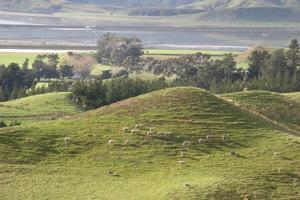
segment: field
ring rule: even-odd
[[[263,91],[251,91],[249,92],[244,92],[222,95],[222,96],[228,99],[234,100],[236,102],[247,109],[257,111],[261,114],[275,121],[283,124],[295,130],[300,131],[300,102],[295,100],[299,99],[299,93],[293,93],[286,95],[275,93]]]
[[[43,53],[30,53],[12,52],[0,52],[0,65],[9,65],[11,63],[16,63],[22,66],[24,62],[28,57],[29,60],[29,66],[31,67],[35,59],[38,54],[45,54]],[[63,54],[59,54],[60,57],[63,57]]]
[[[287,131],[224,100],[229,97],[217,97],[202,90],[190,87],[180,87],[153,92],[94,110],[64,118],[24,125],[20,127],[0,129],[0,180],[1,195],[3,199],[189,199],[239,199],[248,195],[250,199],[300,199],[299,182],[300,176],[300,137],[289,135]],[[256,100],[254,109],[261,111],[262,102],[274,100],[274,105],[282,100],[275,98],[270,98],[270,94],[266,93]],[[156,127],[157,132],[165,131],[173,133],[165,137],[160,135],[146,135],[150,127]],[[124,133],[120,130],[126,126],[133,130],[135,124],[143,124],[136,134]],[[244,99],[244,93],[228,94],[238,100]],[[205,139],[207,135],[213,135],[213,139],[200,144],[197,142],[201,138]],[[288,118],[283,116],[291,113],[286,112],[278,119],[285,123]],[[290,121],[290,124],[299,125],[299,118]],[[67,135],[73,139],[64,145],[64,139]],[[67,101],[62,98],[55,101],[58,105],[63,105],[60,100]],[[287,98],[284,103],[294,103],[294,100]],[[192,145],[183,145],[183,141],[191,141]],[[32,138],[32,143],[26,143],[25,138]],[[77,113],[76,109],[71,105],[71,113]],[[113,144],[108,144],[108,140],[115,140]],[[48,114],[47,104],[43,104]],[[223,140],[222,135],[229,135]],[[125,144],[126,139],[132,143]],[[45,94],[45,100],[49,94]]]
[[[81,112],[81,109],[72,103],[69,97],[71,93],[52,93],[50,94],[45,94],[37,95],[15,100],[6,102],[0,102],[0,119],[8,120],[9,121],[13,120],[28,121],[33,121],[48,120],[52,118],[54,119],[76,114]]]
[[[3,65],[9,65],[11,63],[17,63],[21,65],[22,65],[27,58],[29,59],[29,65],[31,66],[34,60],[37,55],[37,53],[23,53],[5,52],[0,52],[0,64]]]
[[[292,93],[286,93],[285,95],[291,98],[300,103],[300,92],[296,92]]]

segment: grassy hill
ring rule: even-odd
[[[200,89],[183,87],[181,88],[172,88],[150,93],[65,119],[37,123],[16,128],[10,128],[0,129],[0,185],[2,198],[7,199],[231,199],[241,199],[241,195],[248,195],[256,199],[300,199],[299,185],[293,183],[300,178],[299,148],[300,140],[298,136],[291,136],[278,130],[270,124],[259,118],[246,112],[235,106]],[[150,127],[155,127],[158,132],[165,131],[173,133],[168,136],[147,136],[146,133]],[[127,125],[133,130],[134,124],[144,124],[136,134],[124,133],[120,130]],[[215,138],[200,145],[196,142],[201,138],[205,139],[207,135],[211,135]],[[68,143],[64,145],[64,139],[67,135],[73,139]],[[183,146],[183,141],[192,141],[193,145]],[[33,138],[30,143],[25,143],[25,138]],[[222,141],[221,137],[228,134],[227,140]],[[114,144],[108,144],[108,140],[115,140]],[[132,144],[124,144],[125,140],[129,140]]]
[[[90,21],[92,19],[113,20],[116,18],[133,22],[139,21],[141,16],[152,16],[152,22],[159,22],[155,16],[166,16],[162,20],[173,22],[177,20],[182,21],[183,16],[187,20],[185,23],[193,21],[195,23],[208,21],[213,22],[227,21],[242,22],[298,22],[300,15],[300,0],[277,0],[273,1],[267,0],[256,0],[252,1],[240,0],[233,0],[229,1],[219,0],[135,0],[49,0],[2,0],[0,3],[0,10],[8,11],[29,12],[51,14],[57,14],[62,17],[75,17],[83,19],[88,16]],[[171,18],[175,15],[180,17]]]
[[[70,93],[50,93],[46,94],[37,95],[15,100],[6,102],[0,102],[0,119],[8,120],[18,120],[25,121],[29,120],[31,121],[48,120],[51,118],[59,118],[65,116],[73,115],[82,111],[69,99]]]
[[[223,95],[224,98],[230,99],[247,108],[247,109],[255,111],[267,117],[280,123],[284,124],[293,129],[300,131],[300,102],[293,99],[291,97],[299,98],[299,94],[295,93],[290,94],[285,96],[281,94],[264,91],[251,91],[249,92],[243,92]]]
[[[289,93],[283,94],[293,99],[294,100],[299,102],[300,104],[300,92],[296,92],[292,93]]]

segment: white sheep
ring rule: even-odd
[[[70,137],[65,137],[64,140],[65,145],[69,143],[70,142],[72,138]]]
[[[277,157],[281,154],[278,152],[274,152],[273,155],[275,157]]]
[[[124,143],[125,145],[132,144],[132,142],[128,140],[127,139]]]
[[[188,146],[192,145],[192,141],[184,141],[182,145],[184,146]]]
[[[222,141],[227,141],[228,140],[227,135],[223,135],[222,137]]]
[[[211,135],[207,135],[206,138],[207,141],[212,141],[213,140],[213,136]]]
[[[118,173],[110,171],[108,171],[107,174],[111,176],[118,176]]]
[[[131,129],[131,134],[135,134],[139,132],[138,131],[137,129],[133,129],[132,131]]]
[[[124,132],[122,133],[127,133],[129,129],[128,127],[123,127],[122,131]]]
[[[172,134],[172,132],[164,132],[164,136],[166,137],[170,137]]]
[[[26,138],[26,143],[30,143],[34,140],[32,138]]]
[[[298,179],[296,178],[293,180],[293,184],[295,187],[298,186]]]
[[[149,131],[153,132],[157,129],[155,127],[151,127],[150,129],[149,127]]]
[[[164,132],[157,132],[157,136],[163,136],[164,134]]]
[[[141,124],[136,124],[135,127],[135,129],[139,129],[142,128],[143,125]]]
[[[108,144],[112,144],[116,142],[115,140],[110,140],[109,139]]]
[[[148,131],[147,134],[147,136],[151,136],[155,134],[154,132]]]
[[[199,139],[198,142],[200,144],[202,144],[206,141],[203,139]]]
[[[177,162],[181,165],[182,165],[186,163],[186,161],[183,161],[181,160]]]

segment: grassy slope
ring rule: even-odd
[[[0,156],[1,194],[4,199],[240,199],[241,194],[246,192],[255,195],[257,199],[296,199],[300,197],[299,187],[293,187],[293,179],[300,176],[299,150],[300,142],[299,137],[291,136],[291,140],[287,141],[287,134],[274,130],[271,126],[227,103],[199,89],[191,88],[173,88],[147,94],[79,115],[69,119],[38,123],[33,126],[25,126],[0,130]],[[182,146],[183,140],[196,140],[209,134],[214,135],[217,139],[211,143],[187,147]],[[170,138],[152,137],[145,136],[146,129],[153,126],[159,131],[171,131],[175,134]],[[133,127],[134,123],[143,123],[144,127],[139,136],[121,133],[120,129],[125,126]],[[69,145],[65,146],[63,141],[65,136],[72,136],[73,140]],[[219,138],[224,134],[230,134],[230,141],[222,142]],[[106,174],[108,170],[120,173],[116,178]],[[25,144],[25,137],[32,137],[34,141],[30,144]],[[113,146],[106,143],[109,139],[117,140]],[[124,145],[125,140],[133,141],[133,145]],[[273,157],[273,151],[280,152],[280,157]],[[228,155],[229,150],[237,152],[235,156]],[[185,165],[178,165],[179,160],[187,161]],[[280,167],[284,168],[281,173],[277,172]],[[184,187],[187,182],[193,187]]]
[[[57,117],[65,116],[69,115],[73,115],[80,112],[80,109],[72,103],[68,96],[71,94],[69,93],[48,93],[50,94],[45,94],[32,96],[24,98],[11,101],[5,102],[0,103],[0,119],[13,120],[17,119],[22,121],[25,120],[32,120],[36,121],[41,120],[48,120],[52,117],[56,118]]]
[[[300,131],[300,102],[292,99],[281,94],[263,91],[251,91],[249,92],[242,92],[223,95],[223,97],[231,99],[250,109],[258,112],[271,119],[284,124],[296,130]],[[299,94],[293,92],[292,96],[299,97]]]
[[[27,58],[29,59],[29,63],[31,66],[34,60],[37,55],[37,53],[19,53],[5,52],[1,52],[0,55],[0,64],[7,65],[13,62],[22,65]]]
[[[28,57],[29,61],[30,68],[35,59],[38,54],[45,54],[43,53],[28,53],[10,52],[0,52],[0,65],[9,65],[11,63],[17,63],[21,66]],[[64,54],[59,53],[60,58],[62,58]]]
[[[300,104],[300,92],[296,92],[292,93],[289,93],[283,94],[293,99],[294,100],[299,102]]]

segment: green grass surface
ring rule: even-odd
[[[0,64],[7,65],[9,65],[11,63],[17,63],[21,65],[22,65],[27,58],[29,59],[29,65],[31,66],[35,58],[38,54],[36,53],[24,53],[4,52],[0,52]]]
[[[221,56],[224,54],[228,53],[239,54],[239,52],[220,51],[216,51],[200,50],[196,50],[178,49],[146,49],[145,51],[144,49],[145,55],[177,55],[194,54],[199,53],[208,54],[214,56]]]
[[[293,185],[293,181],[300,176],[299,150],[300,144],[300,137],[292,136],[278,130],[270,124],[222,100],[199,89],[182,87],[168,89],[150,93],[92,111],[76,115],[70,118],[30,124],[15,128],[8,128],[0,129],[0,180],[1,195],[3,199],[184,199],[241,199],[241,195],[247,193],[256,199],[300,199],[299,186]],[[157,131],[173,131],[172,137],[146,136],[149,127],[156,127]],[[142,127],[138,134],[122,133],[121,129],[125,126],[132,128],[137,123],[143,123]],[[202,144],[196,143],[199,138],[205,138],[208,135],[213,135],[215,140]],[[64,145],[64,136],[72,136],[70,144]],[[192,146],[183,146],[182,142],[187,140],[195,142]],[[221,141],[221,135],[230,134],[228,141]],[[108,171],[116,172],[118,176],[107,175]],[[25,142],[26,136],[34,140],[30,143]],[[129,145],[123,144],[125,140],[129,140],[133,143]],[[115,140],[114,144],[107,144],[108,140]],[[177,161],[186,161],[181,166]],[[229,151],[234,151],[235,155],[229,155]],[[274,156],[274,152],[278,152],[278,156]]]
[[[22,66],[24,62],[28,57],[29,61],[29,66],[31,69],[32,63],[33,63],[35,59],[38,54],[45,54],[43,53],[28,53],[10,52],[0,52],[0,65],[9,65],[11,63],[16,63]],[[59,54],[59,56],[63,57],[63,54]]]
[[[294,100],[299,102],[300,104],[300,92],[296,92],[292,93],[289,93],[283,94],[293,99]]]
[[[81,112],[81,111],[76,105],[72,103],[69,97],[70,93],[50,93],[48,94],[44,94],[27,97],[20,99],[15,100],[6,102],[0,102],[0,118],[8,121],[12,120],[31,121],[48,120],[51,118],[58,118],[75,114]]]
[[[111,70],[113,73],[120,70],[124,69],[123,67],[119,67],[108,65],[100,64],[96,64],[95,66],[94,64],[91,74],[93,75],[97,75],[101,74],[104,70]]]
[[[242,92],[223,95],[225,97],[231,99],[248,108],[266,116],[271,119],[284,124],[300,132],[300,102],[286,95],[271,92],[263,91],[251,91],[249,92]],[[291,95],[293,97],[299,98],[299,94],[295,93],[291,93]]]

